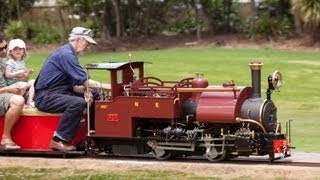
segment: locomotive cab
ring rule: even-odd
[[[144,62],[112,62],[108,63],[100,63],[86,64],[85,67],[88,73],[90,69],[91,70],[106,70],[110,72],[111,90],[111,96],[107,99],[113,99],[119,96],[123,96],[126,91],[126,85],[130,84],[137,79],[144,77]]]

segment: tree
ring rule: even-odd
[[[82,21],[86,21],[90,20],[92,21],[98,26],[102,33],[101,34],[101,38],[104,40],[111,40],[110,29],[109,31],[110,20],[108,19],[111,19],[110,14],[110,10],[112,6],[112,2],[109,0],[58,0],[61,2],[59,3],[67,4],[67,7],[70,8],[70,11],[75,14],[79,15]]]
[[[121,36],[121,22],[120,9],[121,3],[120,5],[121,1],[119,0],[112,0],[112,3],[114,7],[116,22],[116,36],[119,37]]]
[[[10,20],[21,20],[21,13],[24,9],[28,9],[33,5],[36,0],[10,0],[4,1],[6,0],[1,0],[0,3],[0,30],[3,30],[5,23],[6,23]]]
[[[320,1],[316,0],[292,0],[292,9],[293,13],[299,16],[303,22],[306,28],[310,30],[312,36],[313,42],[319,41],[320,39]]]

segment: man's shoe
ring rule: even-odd
[[[63,141],[56,142],[53,140],[52,139],[49,145],[49,148],[56,150],[62,151],[63,152],[67,152],[76,150],[76,147],[67,145],[62,142]]]

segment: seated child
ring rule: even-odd
[[[19,78],[22,74],[26,73],[30,74],[34,71],[30,69],[27,69],[25,63],[25,59],[27,56],[26,45],[24,41],[20,39],[14,39],[9,42],[8,49],[8,61],[6,62],[6,66],[5,75],[7,79],[7,84],[10,85],[14,85],[23,87],[24,90],[21,94],[22,96],[27,95],[28,98],[26,103],[28,107],[34,107],[34,101],[33,103],[34,93],[34,80],[20,81]]]

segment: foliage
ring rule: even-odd
[[[31,39],[33,43],[40,44],[49,44],[59,42],[61,41],[61,37],[63,33],[54,27],[49,26],[44,24],[40,24],[29,22],[27,22],[26,25],[28,29],[29,35],[29,39]]]
[[[320,3],[319,1],[309,0],[303,0],[305,1],[297,0],[292,0],[292,9],[300,12],[302,20],[306,22],[308,24],[315,27],[319,27],[320,23]]]
[[[180,33],[192,33],[197,31],[200,26],[201,32],[206,27],[212,32],[218,33],[221,32],[237,32],[241,31],[240,18],[238,14],[239,4],[237,1],[229,0],[216,0],[212,1],[200,0],[167,0],[163,1],[145,0],[141,1],[135,0],[130,1],[114,0],[59,0],[58,4],[71,14],[79,15],[81,22],[91,22],[97,35],[102,35],[101,38],[108,38],[111,36],[132,36],[155,35],[159,34],[165,31]],[[270,20],[261,13],[261,19],[258,23],[256,19],[251,19],[248,24],[250,36],[263,37],[267,36],[271,37],[278,36],[290,36],[288,28],[292,28],[291,19],[288,15],[288,0],[264,0],[268,7],[274,7],[279,10],[277,19],[270,18]],[[259,31],[267,26],[266,32]],[[256,24],[262,27],[250,27]],[[200,16],[197,17],[198,9]],[[264,35],[271,32],[271,35]],[[283,24],[285,27],[278,26]],[[258,35],[250,35],[258,33]]]
[[[261,39],[265,38],[270,39],[287,38],[293,36],[293,22],[290,14],[288,14],[288,6],[281,7],[283,12],[279,11],[280,7],[278,7],[278,0],[266,0],[258,6],[258,13],[256,17],[252,17],[248,18],[246,22],[243,26],[243,30],[250,38],[255,39]]]
[[[182,34],[187,33],[196,32],[197,27],[198,25],[196,19],[195,13],[188,6],[188,4],[180,3],[178,3],[174,5],[171,5],[172,8],[167,12],[166,17],[166,25],[165,30],[167,30],[171,32],[181,33]],[[199,22],[200,24],[203,22]]]
[[[174,21],[169,22],[166,29],[169,31],[174,32],[181,33],[179,34],[184,34],[189,33],[196,32],[197,28],[197,24],[198,25],[194,16],[193,16],[187,15],[189,16],[184,16],[180,18],[182,19],[174,19]]]
[[[148,0],[143,1],[134,3],[133,1],[126,4],[124,2],[121,6],[122,10],[121,12],[123,16],[123,20],[124,35],[132,36],[151,35],[155,35],[160,33],[164,29],[166,16],[165,15],[168,9],[168,4],[165,2],[156,1]]]
[[[7,37],[7,38],[11,39],[16,38],[20,38],[26,40],[32,40],[32,42],[39,44],[47,44],[59,42],[61,40],[61,36],[62,32],[55,28],[44,24],[39,24],[30,22],[26,22],[24,23],[20,21],[11,21],[6,25],[5,29],[5,33]]]
[[[9,21],[7,25],[5,27],[5,31],[4,31],[7,37],[7,38],[11,39],[16,38],[26,39],[27,37],[27,28],[25,24],[23,22],[19,21]]]
[[[123,36],[130,36],[153,35],[160,34],[162,31],[167,30],[182,33],[194,32],[197,26],[194,13],[189,1],[175,0],[177,1],[159,1],[146,0],[142,1],[119,1],[120,16],[120,24]],[[66,4],[71,8],[71,12],[80,15],[80,19],[84,21],[90,20],[94,20],[99,27],[100,32],[103,25],[107,26],[112,36],[116,35],[116,29],[117,23],[116,21],[115,6],[112,0],[100,1],[96,1],[84,0],[80,1],[74,0],[60,0],[61,3]]]
[[[140,23],[133,19],[130,19],[129,17],[129,22],[128,20],[126,31],[125,29],[126,34],[130,35],[131,36],[137,36],[142,34],[142,30],[140,25],[141,25]]]
[[[21,21],[22,11],[27,10],[29,9],[36,0],[1,0],[0,3],[0,30],[2,30],[3,29],[5,24],[9,21],[13,21],[16,20]]]
[[[259,15],[259,17],[249,18],[245,24],[243,30],[248,36],[249,37],[253,39],[261,39],[265,38],[269,39],[286,38],[291,37],[293,34],[293,27],[292,23],[289,19],[288,17],[281,18],[275,17],[270,17],[269,13],[265,12]]]
[[[49,43],[58,41],[59,36],[67,36],[66,32],[72,23],[68,24],[69,20],[65,19],[68,16],[61,16],[62,12],[66,12],[72,15],[79,15],[80,19],[79,25],[83,24],[87,27],[94,29],[96,35],[106,39],[112,36],[133,36],[156,35],[165,31],[169,31],[179,33],[193,33],[200,29],[202,32],[205,28],[211,32],[217,33],[238,32],[242,30],[252,38],[286,38],[291,36],[293,31],[293,17],[290,11],[290,0],[263,0],[259,7],[257,18],[248,19],[246,25],[240,26],[240,16],[238,15],[239,5],[236,0],[134,0],[57,0],[58,6],[56,10],[60,12],[60,19],[65,32],[56,31],[55,27],[47,33],[39,33],[37,38],[32,37],[35,42],[40,42]],[[10,36],[16,36],[25,37],[30,39],[30,30],[35,31],[28,28],[26,33],[22,28],[10,21],[20,21],[23,13],[27,11],[36,0],[15,0],[13,1],[0,1],[0,30],[4,30],[4,25],[6,25]],[[308,0],[292,0],[292,11],[299,14],[307,27],[311,29],[314,39],[320,39],[320,1]]]
[[[320,1],[310,0],[302,0],[304,1],[298,0],[292,0],[292,11],[293,11],[300,16],[300,17],[307,27],[311,29],[314,40],[320,40]]]
[[[238,15],[238,8],[239,10],[238,4],[230,0],[220,0],[210,1],[203,0],[199,1],[202,3],[203,10],[209,13],[212,20],[212,24],[213,30],[215,33],[224,32],[237,32],[239,31],[240,23],[240,18]]]

